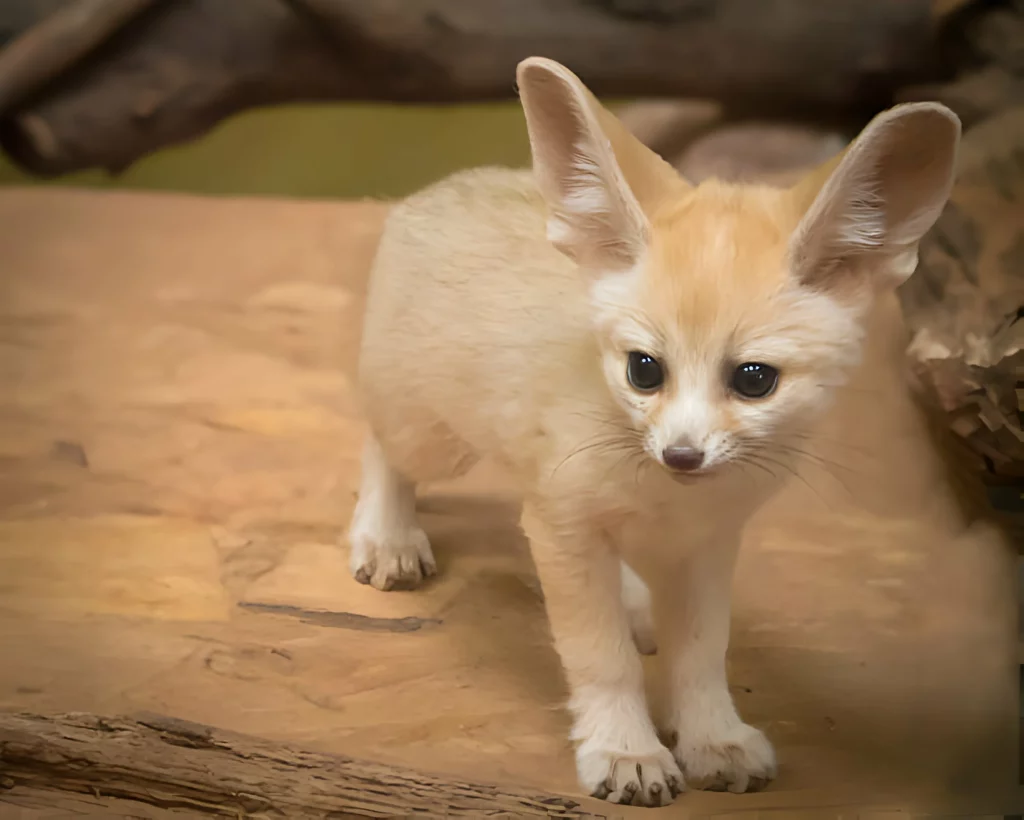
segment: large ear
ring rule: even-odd
[[[953,182],[961,123],[954,113],[937,102],[900,105],[877,116],[839,157],[833,159],[793,190],[803,217],[790,242],[790,260],[795,274],[806,284],[824,287],[839,285],[861,259],[888,286],[898,285],[912,274],[917,264],[917,246],[922,236],[932,227],[946,203]]]
[[[607,270],[626,270],[638,260],[647,237],[647,216],[670,187],[685,184],[663,160],[640,143],[610,112],[606,111],[573,73],[555,61],[534,57],[520,63],[517,70],[518,87],[527,122],[535,177],[549,210],[548,237],[559,250],[586,267]]]

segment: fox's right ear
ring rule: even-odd
[[[530,58],[520,63],[517,70],[518,87],[527,122],[536,180],[549,208],[547,231],[549,240],[561,251],[585,267],[607,271],[628,269],[637,262],[646,241],[647,220],[623,174],[608,136],[602,128],[601,118],[610,118],[575,75],[559,63],[541,58]]]

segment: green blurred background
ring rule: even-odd
[[[41,182],[25,175],[0,156],[0,184],[50,184],[178,191],[223,195],[262,195],[343,198],[392,198],[408,193],[456,169],[487,164],[522,166],[528,162],[528,144],[521,109],[516,102],[456,106],[404,107],[370,104],[300,105],[248,111],[226,121],[196,141],[145,157],[116,178],[97,170]]]

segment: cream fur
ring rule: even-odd
[[[566,68],[534,58],[520,66],[519,79],[535,160],[534,172],[482,169],[457,174],[396,206],[387,222],[371,278],[360,366],[362,394],[373,433],[366,450],[360,499],[350,532],[352,569],[358,579],[383,589],[417,583],[436,569],[429,545],[414,516],[414,484],[462,474],[483,454],[501,463],[518,483],[524,500],[522,521],[545,593],[552,633],[569,682],[580,782],[587,791],[621,802],[663,805],[686,784],[743,791],[760,787],[776,774],[774,753],[763,733],[741,722],[728,691],[725,668],[732,569],[746,520],[775,490],[794,457],[786,436],[805,433],[859,355],[864,314],[877,287],[869,260],[846,258],[841,243],[878,233],[877,222],[860,223],[864,198],[846,196],[846,180],[868,181],[893,149],[883,141],[858,148],[871,162],[860,168],[855,150],[814,184],[787,191],[709,183],[692,189],[619,127]],[[653,628],[672,681],[674,749],[662,746],[648,712],[638,649],[654,651]],[[783,375],[771,397],[749,402],[729,393],[728,368],[744,360],[771,363]],[[639,393],[626,380],[625,358],[631,349],[652,353],[666,366],[666,382],[657,393]],[[661,464],[663,448],[682,441],[705,450],[706,463],[697,476],[676,476]],[[901,192],[918,235],[949,187],[926,177],[919,203]],[[827,276],[806,267],[820,248],[829,248]],[[917,240],[905,230],[900,236],[900,253]],[[952,172],[940,156],[933,165],[938,176]]]

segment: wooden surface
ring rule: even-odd
[[[379,593],[350,579],[336,538],[352,508],[362,427],[349,378],[367,265],[386,208],[375,204],[208,200],[174,196],[7,189],[0,192],[0,695],[0,708],[40,713],[163,714],[318,752],[339,754],[473,782],[576,795],[562,683],[527,551],[516,528],[516,507],[487,465],[459,483],[425,492],[421,507],[441,565],[441,577],[419,593]],[[776,741],[781,761],[780,779],[761,795],[690,793],[660,815],[684,817],[803,807],[946,808],[950,788],[976,812],[998,813],[1024,805],[1016,784],[1017,683],[1013,557],[998,535],[979,521],[968,526],[895,364],[905,340],[888,305],[864,369],[821,434],[820,458],[756,523],[739,568],[730,676],[741,711]],[[43,799],[20,786],[0,794],[0,809]],[[646,809],[614,809],[624,817],[650,815]]]

